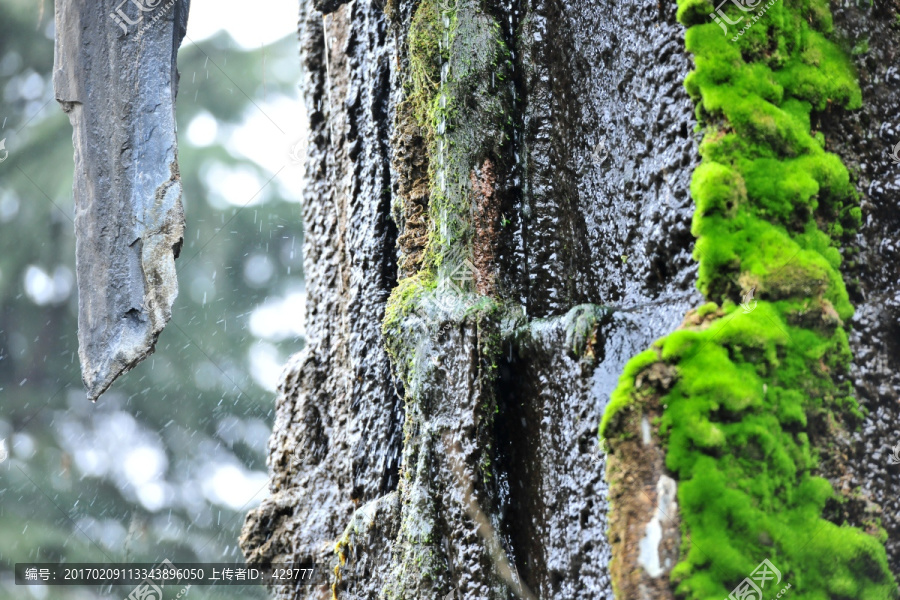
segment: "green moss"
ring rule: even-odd
[[[382,324],[383,331],[387,333],[392,329],[416,307],[418,298],[424,290],[431,288],[434,282],[428,280],[424,272],[401,280],[394,289],[386,305],[385,314]]]
[[[825,0],[785,0],[776,3],[742,35],[726,34],[708,16],[714,7],[705,0],[679,0],[678,18],[687,28],[686,45],[697,67],[684,81],[706,131],[690,189],[697,205],[691,229],[697,240],[693,257],[699,262],[698,288],[711,302],[696,311],[701,320],[664,338],[627,363],[599,429],[614,452],[618,417],[639,398],[657,394],[663,411],[657,427],[666,451],[666,466],[678,479],[684,541],[682,559],[670,574],[677,596],[690,599],[723,598],[766,557],[781,570],[794,598],[897,598],[899,590],[888,568],[883,540],[853,527],[831,523],[823,518],[825,503],[836,495],[828,481],[816,475],[817,452],[807,431],[811,420],[838,428],[852,426],[861,415],[845,377],[851,356],[844,325],[854,313],[841,274],[840,241],[860,224],[859,198],[839,157],[824,151],[824,136],[811,130],[812,113],[839,106],[849,110],[861,106],[861,94],[850,59],[827,37],[833,26]],[[678,377],[666,390],[635,383],[640,374],[659,361],[675,369]],[[729,4],[731,20],[743,15]]]
[[[410,24],[408,53],[410,68],[404,101],[412,105],[412,112],[426,140],[429,157],[429,194],[428,211],[429,230],[422,270],[439,279],[458,269],[462,260],[469,255],[473,231],[470,217],[472,196],[471,172],[486,159],[491,158],[496,169],[502,167],[503,146],[511,141],[511,93],[501,82],[508,80],[512,72],[511,54],[498,23],[484,11],[477,0],[422,0],[417,7]]]
[[[698,317],[703,318],[708,315],[713,314],[718,310],[718,306],[713,302],[708,302],[697,309]]]
[[[637,375],[647,367],[660,360],[658,349],[648,349],[632,358],[626,365],[624,370],[619,379],[618,385],[611,395],[609,402],[603,416],[600,427],[601,438],[606,438],[609,432],[612,419],[620,414],[622,410],[633,402],[634,396],[637,392],[635,388],[635,382]]]
[[[426,138],[431,145],[434,140],[434,130],[436,125],[435,104],[441,81],[441,65],[448,56],[449,48],[442,47],[445,30],[442,18],[441,4],[439,0],[422,0],[412,18],[408,35],[409,48],[410,74],[405,101],[412,103],[413,111],[419,125],[426,133]],[[444,11],[451,23],[451,31],[455,21],[455,10]]]
[[[445,10],[441,19],[450,26],[446,37],[448,45],[446,73],[443,84],[436,89],[429,103],[429,118],[434,127],[435,138],[431,146],[430,174],[432,182],[428,214],[434,226],[430,232],[424,259],[425,266],[440,278],[458,269],[463,258],[469,256],[474,230],[471,222],[472,188],[471,177],[473,168],[481,167],[485,159],[491,159],[496,170],[502,169],[503,148],[511,138],[510,126],[511,97],[506,86],[500,85],[512,72],[510,53],[497,22],[482,11],[480,3],[472,0],[458,0],[453,10]]]
[[[500,170],[503,145],[510,140],[510,94],[499,90],[497,80],[511,74],[510,53],[503,38],[499,24],[482,10],[479,2],[472,0],[421,0],[412,18],[409,34],[409,75],[404,102],[412,103],[414,115],[426,139],[429,157],[428,239],[421,268],[417,274],[399,283],[389,299],[383,324],[383,330],[393,357],[408,353],[401,348],[403,320],[421,304],[422,292],[433,290],[464,267],[464,260],[471,255],[473,228],[471,221],[472,187],[471,172],[489,157]],[[446,72],[442,81],[442,65]]]

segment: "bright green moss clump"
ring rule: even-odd
[[[766,558],[781,571],[793,599],[875,599],[899,597],[880,540],[856,528],[832,523],[822,518],[825,503],[836,494],[827,480],[814,475],[819,453],[813,442],[857,422],[860,414],[849,383],[842,379],[851,359],[845,327],[853,312],[840,272],[840,240],[860,224],[857,194],[839,157],[824,151],[824,137],[813,129],[814,111],[860,107],[861,95],[852,66],[845,53],[827,37],[831,32],[831,14],[825,0],[779,0],[739,36],[751,17],[730,3],[725,10],[731,21],[744,20],[726,32],[708,17],[715,7],[704,0],[679,0],[678,17],[687,28],[686,45],[697,66],[684,82],[706,132],[690,190],[697,206],[691,230],[697,239],[694,256],[699,262],[698,288],[711,300],[678,330],[628,362],[600,427],[614,453],[618,420],[642,397],[657,395],[663,411],[657,426],[666,451],[666,466],[678,479],[683,534],[682,559],[670,575],[677,596],[692,599],[724,598]],[[636,385],[639,373],[660,360],[676,368],[677,378],[668,390]]]

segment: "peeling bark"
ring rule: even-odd
[[[174,106],[177,84],[176,53],[185,32],[189,0],[178,0],[171,6],[160,4],[151,9],[114,1],[59,0],[56,5],[56,49],[54,71],[55,96],[72,123],[75,152],[74,182],[77,274],[79,301],[79,355],[88,397],[94,401],[118,378],[152,353],[159,334],[169,320],[178,289],[174,260],[178,257],[183,239],[184,221],[178,165]]]
[[[665,369],[661,363],[656,363],[637,377],[642,384],[655,391],[617,424],[606,442],[612,447],[607,458],[607,478],[610,483],[610,541],[612,548],[610,569],[613,588],[617,597],[639,600],[665,600],[673,598],[668,578],[679,557],[680,525],[676,495],[677,483],[665,466],[665,452],[661,446],[656,423],[662,412],[658,393],[670,388],[677,375],[674,369]]]

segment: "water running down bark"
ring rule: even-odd
[[[314,173],[306,200],[308,272],[314,331],[309,349],[292,360],[279,395],[279,415],[271,445],[272,498],[248,516],[241,545],[251,562],[304,559],[336,564],[333,594],[338,598],[490,598],[511,594],[491,557],[489,536],[479,537],[464,492],[470,484],[517,577],[539,598],[610,598],[610,542],[622,543],[620,573],[639,573],[632,583],[651,599],[671,594],[667,576],[680,556],[677,484],[666,471],[658,442],[616,458],[633,488],[614,516],[626,528],[609,527],[604,455],[596,449],[596,425],[628,359],[679,325],[688,309],[704,304],[695,287],[689,181],[699,162],[693,107],[682,86],[691,66],[673,4],[578,2],[390,2],[383,6],[367,3],[301,5],[300,34],[313,139],[307,173]],[[875,11],[836,12],[837,28],[880,31],[876,61],[860,57],[865,118],[887,123],[898,99],[879,88],[898,45],[889,6]],[[468,87],[458,104],[443,88],[477,67],[483,50],[471,42],[477,19],[487,19],[509,54]],[[860,402],[874,409],[867,422],[878,423],[897,411],[896,402],[857,387]],[[865,469],[842,456],[824,461],[821,471],[836,485]],[[870,154],[859,163],[872,181],[896,190],[886,159]],[[455,282],[466,311],[453,312],[446,282],[469,251],[471,278]],[[872,503],[849,501],[835,520],[866,527]],[[512,123],[507,136],[496,137],[497,126],[483,120],[498,98]],[[888,498],[897,484],[887,476],[866,480],[871,497]],[[841,139],[827,129],[850,118],[835,111],[824,116],[826,141]],[[863,349],[866,360],[894,360],[884,344]],[[463,448],[463,481],[454,480],[451,457],[456,446]],[[277,598],[312,598],[325,591],[276,589]],[[880,424],[866,443],[874,449],[888,441]],[[386,381],[385,340],[399,380]],[[879,513],[888,532],[897,531],[896,511]],[[471,204],[446,199],[445,184],[456,188]],[[672,375],[663,370],[642,377],[665,385]],[[330,13],[327,40],[322,37],[320,9]],[[898,548],[887,544],[893,571],[899,571]],[[447,29],[468,31],[462,42],[444,37]],[[883,239],[864,224],[859,239]],[[325,43],[330,61],[330,87],[324,76]],[[435,234],[447,245],[428,247]],[[656,518],[658,536],[647,535]],[[490,299],[479,306],[476,291]]]

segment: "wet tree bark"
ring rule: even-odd
[[[609,467],[625,481],[612,500],[604,479],[608,460],[598,448],[597,426],[626,361],[681,324],[685,314],[705,301],[695,288],[689,183],[698,159],[693,106],[681,84],[691,67],[674,3],[463,0],[453,1],[301,1],[300,38],[310,136],[305,199],[308,347],[288,363],[280,388],[270,453],[271,497],[248,515],[240,543],[250,563],[313,562],[325,565],[326,586],[278,586],[276,598],[613,598],[612,577],[652,599],[671,596],[667,578],[679,554],[677,484],[666,471],[655,436],[637,430],[634,445],[617,453]],[[857,397],[870,412],[855,440],[839,440],[841,455],[822,469],[837,487],[862,487],[863,493],[833,518],[861,525],[876,511],[889,535],[888,550],[893,572],[900,572],[898,478],[884,456],[897,415],[897,267],[895,214],[900,178],[882,149],[900,135],[892,121],[900,111],[897,95],[884,87],[897,84],[895,5],[876,3],[877,11],[836,10],[838,30],[876,29],[868,55],[857,56],[866,107],[854,116],[830,113],[824,123],[831,150],[860,167],[865,224],[858,237],[867,259],[858,261],[857,316],[853,338]],[[654,519],[662,532],[652,561],[636,547]],[[662,388],[674,374],[664,370],[644,375]]]
[[[461,293],[438,286],[433,297],[417,301],[423,325],[399,332],[393,372],[382,329],[388,297],[400,281],[423,269],[424,242],[435,219],[427,213],[435,194],[426,183],[437,158],[429,150],[428,133],[409,115],[410,27],[421,4],[352,2],[324,16],[308,2],[301,7],[300,33],[311,134],[306,204],[309,347],[289,364],[279,395],[277,420],[271,444],[272,497],[248,516],[241,544],[250,561],[260,564],[297,559],[340,565],[332,582],[339,598],[443,598],[456,589],[460,598],[550,597],[611,598],[604,456],[598,452],[597,423],[626,359],[675,326],[699,297],[693,289],[688,184],[696,153],[691,105],[681,85],[689,66],[673,11],[646,2],[617,8],[615,18],[603,6],[459,1],[455,6],[455,27],[470,35],[455,37],[445,59],[458,71],[473,71],[453,92],[468,98],[445,126],[457,156],[448,155],[445,176],[471,210],[458,211],[468,228],[472,276],[460,282]],[[286,586],[275,593],[282,598],[325,598],[331,591]],[[455,295],[465,296],[468,310],[456,310]],[[484,47],[462,47],[470,39],[484,39]],[[456,247],[443,255],[460,263]]]
[[[705,301],[695,289],[689,179],[699,161],[693,107],[681,84],[691,67],[674,3],[546,0],[358,0],[301,0],[300,35],[310,136],[304,211],[309,343],[285,368],[270,447],[271,497],[248,515],[240,543],[249,561],[259,566],[283,562],[318,562],[329,582],[323,586],[280,586],[277,598],[613,598],[613,583],[622,597],[663,598],[672,596],[668,577],[679,556],[678,482],[667,471],[654,425],[654,399],[611,457],[597,447],[597,426],[627,360],[682,323],[688,311]],[[86,382],[93,398],[151,349],[176,294],[172,263],[179,250],[182,226],[172,110],[176,88],[175,51],[183,35],[188,2],[179,1],[157,21],[135,12],[123,22],[108,19],[120,5],[62,1],[57,6],[56,94],[75,127],[80,333]],[[842,271],[857,309],[849,336],[855,359],[849,374],[866,415],[859,430],[832,439],[817,468],[844,497],[827,508],[832,522],[884,527],[891,570],[900,574],[900,475],[890,456],[900,415],[897,330],[900,313],[897,205],[900,171],[888,152],[899,143],[898,0],[879,0],[867,6],[833,5],[835,34],[853,53],[864,105],[850,114],[835,107],[816,117],[827,148],[849,165],[861,197],[864,221]],[[666,390],[679,373],[658,366],[641,373],[634,383]],[[658,530],[655,545],[645,546],[650,528]]]

